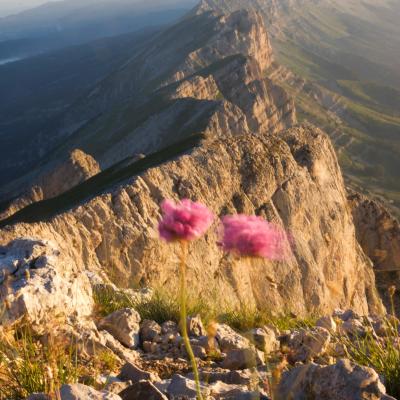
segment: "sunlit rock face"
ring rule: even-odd
[[[289,309],[300,315],[310,312],[324,313],[337,308],[351,308],[361,313],[380,311],[381,304],[376,294],[373,270],[369,261],[358,244],[341,174],[331,143],[325,134],[311,126],[299,126],[288,130],[275,137],[260,137],[245,135],[212,140],[181,158],[151,169],[109,192],[95,198],[75,209],[55,217],[51,221],[34,224],[18,224],[2,230],[1,241],[5,245],[15,238],[27,235],[55,240],[64,254],[74,260],[75,264],[94,271],[104,271],[120,277],[121,284],[141,284],[173,290],[177,285],[177,258],[179,247],[160,242],[157,231],[157,222],[160,217],[159,203],[165,198],[189,198],[205,203],[218,215],[233,213],[258,214],[286,228],[293,239],[292,252],[284,262],[272,262],[255,259],[236,259],[225,256],[217,246],[217,226],[207,236],[191,245],[188,263],[190,287],[196,293],[230,305],[244,303],[269,309],[274,312],[282,312]]]

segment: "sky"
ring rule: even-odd
[[[45,3],[49,1],[57,1],[55,0],[0,0],[0,17],[3,17],[7,15],[17,13],[27,9],[32,8]]]

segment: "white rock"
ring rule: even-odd
[[[119,341],[124,345],[129,348],[133,349],[138,347],[139,343],[140,320],[140,316],[136,310],[130,308],[126,308],[114,312],[102,320],[101,320],[99,325],[101,329],[108,331],[113,337]]]

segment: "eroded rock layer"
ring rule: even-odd
[[[191,245],[188,262],[190,286],[195,293],[232,305],[239,303],[264,307],[274,312],[290,310],[300,315],[310,312],[328,312],[338,307],[352,308],[362,313],[380,310],[380,302],[376,294],[373,270],[369,261],[358,244],[341,174],[332,145],[324,133],[311,126],[300,126],[281,133],[278,137],[260,137],[245,135],[212,140],[183,157],[149,170],[125,184],[47,222],[15,225],[3,230],[0,240],[4,246],[15,238],[27,236],[54,240],[64,254],[77,264],[95,272],[101,270],[115,277],[119,276],[124,284],[138,283],[155,287],[160,286],[172,290],[178,285],[177,258],[180,247],[159,242],[157,231],[157,222],[160,216],[159,203],[165,198],[189,198],[204,202],[218,215],[229,213],[257,214],[285,227],[293,238],[293,254],[283,262],[276,263],[266,261],[245,259],[235,260],[224,255],[216,245],[217,229],[213,230],[203,239]]]

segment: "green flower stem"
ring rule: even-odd
[[[196,361],[190,342],[187,329],[187,321],[186,298],[186,265],[188,250],[188,243],[185,241],[181,241],[180,278],[180,300],[181,322],[181,329],[182,335],[186,349],[190,359],[194,375],[196,386],[197,396],[197,400],[203,400],[201,391],[199,374]]]

